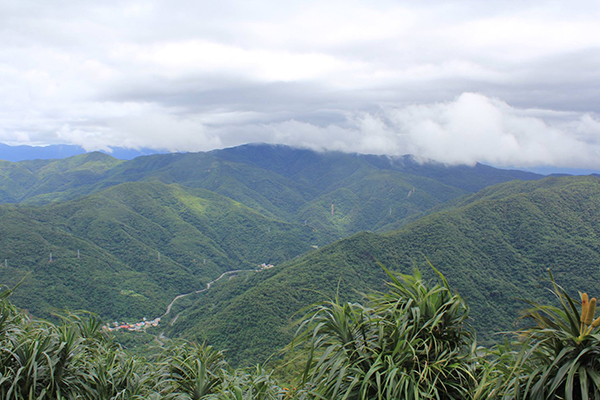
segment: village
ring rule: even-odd
[[[147,320],[144,316],[143,321],[135,323],[130,323],[116,322],[116,321],[111,324],[104,325],[102,330],[109,331],[117,331],[121,329],[131,331],[141,331],[146,329],[150,327],[157,327],[159,324],[161,319],[162,318],[158,317],[152,320]]]

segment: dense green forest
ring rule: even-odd
[[[426,216],[397,231],[384,234],[361,233],[257,275],[240,277],[197,297],[172,325],[171,334],[198,340],[206,340],[220,348],[231,350],[231,363],[242,365],[262,361],[282,347],[293,337],[293,316],[306,305],[338,295],[342,300],[360,301],[364,292],[382,289],[386,277],[380,264],[399,272],[410,272],[414,266],[426,265],[428,260],[447,276],[461,295],[471,304],[474,327],[480,343],[489,344],[503,340],[502,336],[494,333],[514,330],[514,314],[521,304],[519,299],[526,298],[538,301],[549,301],[549,295],[543,284],[547,268],[551,268],[559,280],[568,286],[591,291],[600,285],[600,179],[591,176],[552,178],[528,182],[511,182],[494,186],[476,194],[462,198],[451,208]]]
[[[519,171],[504,171],[481,165],[452,167],[413,159],[315,152],[279,146],[254,145],[203,153],[155,155],[122,162],[98,152],[64,159],[0,164],[0,283],[18,290],[3,290],[0,335],[4,348],[0,387],[5,398],[329,398],[430,398],[524,398],[543,398],[571,391],[576,399],[598,387],[597,365],[586,356],[573,356],[584,350],[596,355],[595,322],[580,316],[581,303],[548,280],[548,267],[565,288],[593,293],[599,282],[600,248],[600,180],[596,177],[543,177]],[[68,312],[81,309],[91,310],[107,322],[163,316],[160,327],[141,332],[118,332],[115,336],[100,329],[100,318]],[[530,324],[517,319],[522,298],[535,302],[528,314]],[[524,327],[518,343],[496,345],[516,338],[508,332]],[[538,306],[558,301],[562,309]],[[266,370],[274,366],[282,383]],[[424,273],[409,275],[417,265]],[[176,303],[169,303],[180,294],[187,294]],[[267,369],[249,366],[267,362]],[[550,350],[561,348],[560,358]]]
[[[520,171],[499,170],[479,164],[473,167],[417,162],[409,156],[397,157],[371,156],[330,152],[320,153],[281,146],[261,145],[247,145],[204,153],[166,154],[140,157],[129,161],[118,160],[101,153],[91,153],[59,160],[37,160],[14,163],[0,161],[0,203],[16,203],[41,204],[75,199],[126,182],[158,181],[167,184],[175,183],[187,188],[202,188],[230,198],[266,216],[317,227],[336,237],[344,236],[364,230],[376,230],[420,213],[466,193],[472,193],[491,185],[516,179],[538,179],[543,176]],[[335,214],[331,215],[331,203],[335,204]]]
[[[269,218],[237,202],[209,191],[153,182],[135,182],[122,184],[76,200],[37,206],[10,205],[0,206],[0,247],[8,265],[0,270],[3,283],[13,285],[25,277],[21,289],[15,296],[15,302],[36,315],[46,316],[56,308],[90,309],[106,318],[135,318],[160,316],[174,296],[196,290],[223,272],[232,269],[251,269],[262,263],[278,263],[311,250],[311,245],[321,245],[329,239],[305,226]]]
[[[26,277],[12,301],[38,316],[48,318],[53,311],[64,309],[89,309],[107,319],[152,318],[161,315],[174,296],[198,290],[225,271],[254,268],[263,263],[277,265],[359,231],[386,231],[401,226],[427,212],[463,195],[496,183],[516,179],[539,179],[539,175],[516,171],[506,171],[480,165],[450,167],[434,163],[419,163],[410,157],[395,158],[337,153],[319,153],[282,146],[248,145],[205,153],[167,154],[141,157],[128,161],[117,160],[103,153],[90,153],[59,160],[34,160],[15,163],[0,162],[0,204],[0,242],[0,282],[13,285]]]

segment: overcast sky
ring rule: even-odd
[[[449,163],[471,163],[478,161],[499,166],[551,166],[600,169],[600,1],[327,1],[170,1],[0,0],[0,141],[9,144],[80,144],[88,150],[105,149],[111,146],[163,148],[173,151],[201,151],[253,142],[280,143],[311,148],[394,155],[412,154]]]

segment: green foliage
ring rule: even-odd
[[[499,356],[488,368],[496,375],[495,384],[485,385],[487,391],[502,399],[530,399],[534,400],[551,399],[600,399],[600,333],[597,325],[585,324],[578,309],[582,303],[575,300],[561,287],[557,285],[551,275],[553,287],[552,291],[560,306],[539,304],[531,301],[531,308],[525,311],[523,318],[530,320],[534,324],[517,332],[520,340],[511,347],[501,346],[496,352]]]
[[[57,309],[90,309],[109,319],[124,319],[158,315],[175,295],[195,291],[224,271],[252,267],[263,262],[278,264],[360,230],[388,230],[466,192],[515,178],[536,179],[536,175],[490,168],[447,167],[439,164],[420,165],[409,157],[393,158],[335,153],[319,153],[280,146],[245,146],[206,153],[166,154],[121,161],[100,153],[91,153],[60,160],[38,160],[15,163],[0,162],[0,202],[21,204],[0,206],[0,265],[6,258],[9,268],[0,268],[0,281],[13,284],[28,276],[21,291],[15,295],[14,302],[44,318]],[[331,203],[335,203],[335,213],[331,216]],[[74,257],[79,248],[83,257]],[[49,263],[49,253],[53,254],[54,261]],[[132,291],[140,296],[126,295]]]
[[[17,163],[9,163],[0,161],[0,202],[15,202],[46,203],[52,201],[72,199],[91,192],[95,184],[108,177],[110,170],[118,166],[122,161],[98,152],[69,157],[61,160],[42,160],[24,161]]]
[[[484,167],[449,167],[434,163],[419,163],[410,157],[386,157],[336,153],[319,153],[280,146],[245,146],[206,153],[166,154],[121,161],[97,152],[60,160],[38,160],[15,163],[0,162],[0,202],[22,203],[0,206],[0,265],[7,258],[8,268],[0,267],[0,281],[11,285],[28,276],[21,289],[13,298],[16,304],[39,316],[47,317],[58,309],[89,309],[109,320],[159,316],[173,296],[197,290],[226,270],[250,267],[263,262],[278,264],[276,270],[241,279],[236,278],[205,295],[189,297],[197,302],[178,319],[171,332],[192,339],[204,340],[231,351],[231,363],[247,365],[264,360],[292,337],[288,316],[321,298],[313,290],[332,295],[340,278],[342,300],[357,300],[354,290],[381,289],[384,278],[374,259],[408,272],[422,253],[427,254],[474,304],[475,326],[488,344],[492,327],[507,329],[511,323],[510,312],[517,305],[510,295],[532,292],[537,300],[544,297],[535,287],[540,265],[551,265],[561,279],[568,278],[569,268],[577,262],[588,273],[597,259],[594,218],[594,192],[587,181],[568,185],[549,180],[542,184],[508,184],[456,202],[456,209],[425,219],[389,236],[362,234],[308,258],[294,258],[360,230],[387,231],[405,226],[408,222],[464,194],[513,179],[539,179],[539,175]],[[55,261],[47,261],[51,251]],[[514,282],[525,282],[523,289]],[[575,278],[569,284],[581,283]]]
[[[276,380],[272,378],[272,373],[265,371],[259,364],[257,366],[250,368],[236,370],[232,373],[224,375],[224,378],[218,393],[208,396],[207,399],[214,400],[264,400],[289,399],[289,390],[280,387]]]
[[[417,269],[413,275],[390,275],[389,291],[368,296],[369,304],[365,306],[351,303],[328,302],[318,305],[310,312],[300,328],[300,338],[309,354],[304,376],[307,391],[310,397],[330,399],[468,399],[477,382],[475,375],[475,358],[472,351],[474,343],[465,321],[468,307],[458,295],[452,294],[444,278],[440,275],[443,284],[427,285]]]
[[[2,320],[0,331],[0,346],[2,350],[0,354],[0,397],[7,400],[14,399],[88,399],[133,398],[132,394],[144,392],[140,389],[141,382],[137,374],[143,370],[143,366],[137,361],[127,356],[99,330],[100,322],[95,316],[68,315],[59,325],[29,320],[26,316],[15,309],[7,300],[10,290],[6,289],[0,293],[0,313]]]
[[[515,171],[498,170],[488,167],[450,167],[436,163],[421,164],[408,157],[394,158],[337,153],[318,153],[281,146],[251,145],[205,153],[167,154],[142,157],[122,162],[102,153],[91,153],[60,160],[39,160],[14,163],[0,162],[0,202],[26,202],[34,204],[71,200],[127,182],[156,181],[168,184],[176,183],[189,188],[203,188],[233,199],[269,217],[276,217],[291,222],[307,223],[314,228],[323,229],[330,234],[346,236],[364,229],[375,230],[394,223],[468,192],[474,192],[487,186],[515,179],[539,179],[539,175]],[[324,221],[320,218],[327,215],[332,201],[341,205],[336,218]]]
[[[223,353],[210,346],[182,341],[168,341],[148,358],[132,355],[114,342],[95,315],[86,313],[68,314],[57,324],[31,319],[12,305],[9,298],[13,291],[5,287],[0,292],[0,397],[7,400],[96,399],[246,400],[371,399],[539,399],[597,399],[600,395],[600,319],[593,320],[595,300],[588,302],[584,293],[581,302],[575,300],[551,278],[556,306],[531,302],[523,317],[532,324],[516,332],[519,341],[498,346],[488,352],[476,346],[467,321],[468,307],[460,296],[452,292],[445,277],[433,267],[438,283],[430,283],[417,270],[411,275],[386,272],[390,280],[385,291],[368,294],[366,305],[336,300],[313,305],[298,329],[299,335],[291,346],[305,366],[296,371],[297,380],[291,388],[282,388],[270,372],[259,366],[235,370],[229,366]]]
[[[0,207],[0,258],[8,260],[8,267],[0,267],[0,280],[12,285],[27,276],[14,301],[39,316],[47,317],[56,309],[89,309],[110,320],[160,316],[174,296],[200,289],[223,272],[232,269],[252,269],[262,263],[278,263],[310,250],[313,243],[322,243],[323,237],[309,228],[268,218],[238,203],[208,191],[152,182],[123,184],[78,200],[39,207],[6,205]],[[53,261],[49,262],[49,253],[53,254]]]
[[[8,301],[11,290],[5,288],[0,294],[0,398],[7,400],[37,399],[42,400],[81,399],[85,400],[158,399],[215,399],[282,399],[284,392],[261,366],[246,370],[233,371],[227,364],[222,353],[209,346],[182,342],[170,342],[165,349],[161,349],[149,360],[132,356],[112,341],[110,337],[100,329],[100,321],[94,314],[79,315],[73,314],[63,317],[61,323],[56,325],[47,322],[31,320]]]
[[[218,373],[226,366],[223,355],[209,346],[204,346],[184,343],[171,346],[159,361],[166,370],[163,377],[169,382],[175,392],[184,392],[190,399],[199,399],[215,391],[215,388],[222,384],[222,376]]]

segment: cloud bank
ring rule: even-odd
[[[318,124],[291,118],[280,121],[265,122],[262,115],[254,113],[222,113],[179,116],[151,105],[131,107],[103,119],[104,126],[73,123],[56,127],[56,141],[78,144],[89,150],[107,149],[111,146],[135,148],[149,147],[180,151],[201,151],[253,142],[277,143],[318,150],[333,150],[347,152],[396,155],[412,154],[450,164],[472,164],[479,162],[500,166],[516,166],[520,167],[549,166],[600,169],[600,120],[590,113],[568,112],[515,108],[498,99],[474,93],[463,93],[452,101],[399,107],[383,107],[374,112],[352,112],[329,109],[325,119],[335,119],[334,123]]]
[[[600,167],[600,120],[588,113],[558,112],[530,109],[517,109],[500,100],[473,93],[464,93],[454,100],[448,102],[408,106],[399,108],[383,108],[375,113],[346,113],[345,125],[337,124],[322,126],[293,120],[255,127],[248,137],[260,137],[262,141],[295,145],[320,150],[335,150],[351,152],[398,155],[411,154],[451,164],[472,164],[479,162],[500,166],[517,166],[521,167],[548,166],[595,169]]]
[[[54,3],[26,0],[0,3],[0,142],[15,144],[77,143],[89,150],[108,149],[112,146],[161,148],[173,151],[200,151],[252,142],[280,143],[311,148],[382,154],[412,154],[453,164],[483,162],[501,166],[551,166],[599,169],[600,102],[600,5],[591,1],[480,2],[467,0],[421,2],[359,1],[246,2],[231,0],[221,2],[137,0],[95,2],[64,0]]]

